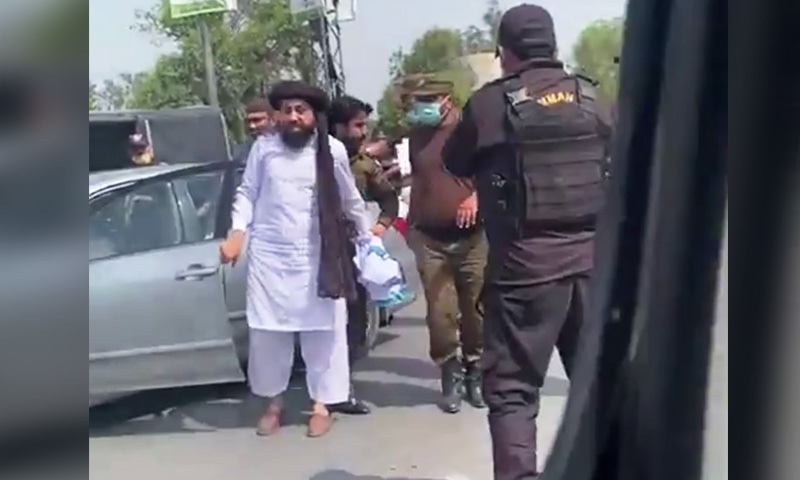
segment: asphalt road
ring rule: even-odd
[[[330,434],[320,439],[306,439],[303,412],[309,404],[301,378],[293,381],[288,397],[291,407],[287,426],[273,438],[256,437],[253,428],[262,408],[250,395],[243,384],[164,391],[135,397],[90,411],[89,470],[92,480],[218,480],[224,478],[247,480],[480,480],[492,479],[490,445],[484,412],[467,406],[459,415],[445,415],[435,406],[438,385],[437,372],[427,358],[427,335],[424,325],[425,304],[419,300],[402,311],[393,325],[383,330],[374,353],[357,364],[355,376],[358,394],[374,406],[373,415],[362,417],[340,417]],[[705,478],[721,480],[727,477],[727,249],[723,269],[724,281],[719,296],[709,400]],[[559,358],[555,354],[544,390],[539,425],[540,460],[544,461],[559,425],[569,386]],[[406,267],[412,285],[418,285],[410,252],[395,238],[386,243]]]
[[[491,455],[485,412],[467,406],[459,415],[442,414],[435,405],[438,386],[437,372],[427,357],[427,335],[424,323],[425,305],[419,300],[401,312],[393,325],[383,330],[377,347],[370,357],[357,364],[355,377],[358,394],[375,407],[372,415],[363,417],[340,416],[331,433],[320,439],[306,439],[302,412],[309,406],[302,379],[293,380],[288,399],[291,407],[287,425],[275,438],[256,437],[253,427],[260,413],[260,406],[243,385],[173,390],[138,396],[91,411],[89,476],[94,480],[207,480],[230,478],[249,480],[469,480],[491,478]],[[568,384],[560,362],[555,359],[545,390],[540,423],[540,441],[543,448],[548,448],[555,434],[566,398]],[[413,285],[418,283],[409,253],[396,238],[387,241],[388,247],[405,264]]]

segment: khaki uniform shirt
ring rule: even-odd
[[[394,187],[383,173],[383,169],[377,161],[363,154],[358,154],[350,158],[350,167],[358,189],[365,201],[373,201],[378,204],[380,211],[378,222],[387,228],[391,226],[399,214],[399,196]]]

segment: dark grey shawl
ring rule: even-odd
[[[323,298],[355,300],[357,296],[355,281],[354,266],[348,254],[348,244],[353,238],[352,224],[345,218],[340,193],[334,171],[334,159],[329,145],[327,114],[329,100],[326,94],[320,89],[299,81],[286,81],[275,84],[268,95],[269,101],[274,109],[279,110],[282,101],[292,99],[304,100],[315,110],[316,117],[317,143],[316,165],[317,173],[317,196],[321,241],[321,259],[318,274],[318,295]]]

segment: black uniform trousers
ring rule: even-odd
[[[347,334],[350,364],[351,369],[354,362],[358,359],[366,341],[366,337],[368,326],[367,306],[368,300],[368,295],[366,289],[356,278],[357,299],[353,301],[348,301],[347,305],[348,313]],[[348,243],[347,256],[352,259],[355,255],[355,248],[352,243]],[[358,272],[354,271],[357,278]]]
[[[571,374],[586,307],[588,276],[573,276],[547,283],[525,286],[486,285],[483,301],[485,311],[483,369],[484,396],[489,409],[489,425],[493,448],[494,480],[531,480],[537,478],[537,436],[536,419],[539,413],[540,393],[554,348],[558,347],[567,375]]]

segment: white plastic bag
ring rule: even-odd
[[[390,307],[406,303],[410,295],[401,266],[386,250],[381,239],[374,236],[368,241],[360,242],[356,247],[356,254],[353,260],[359,273],[358,280],[366,289],[372,301],[380,307]]]

